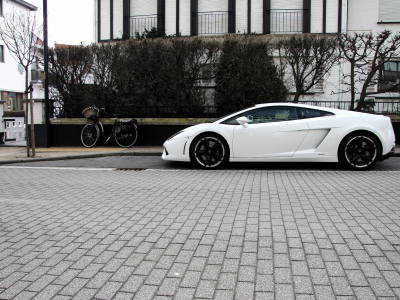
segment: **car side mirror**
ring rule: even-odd
[[[247,117],[243,116],[238,118],[237,117],[236,121],[245,128],[248,128],[248,122]]]

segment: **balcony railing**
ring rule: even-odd
[[[136,32],[140,34],[142,34],[145,30],[145,29],[149,30],[154,27],[157,28],[158,24],[158,18],[161,16],[157,14],[153,14],[151,15],[139,15],[127,17],[126,16],[124,22],[128,22],[129,30],[131,37],[134,37]]]
[[[198,12],[198,35],[215,35],[224,34],[228,33],[228,17],[229,11],[214,11],[210,12]]]
[[[271,33],[302,33],[303,29],[303,9],[272,9],[270,15],[270,23]]]

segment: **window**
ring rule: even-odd
[[[4,46],[0,45],[0,62],[4,62],[4,52],[3,49],[4,51]]]
[[[398,62],[394,61],[392,62],[388,62],[384,64],[383,73],[383,80],[386,81],[395,81],[398,79],[400,79],[400,61]]]
[[[380,22],[384,23],[385,22],[400,22],[400,17],[399,13],[400,9],[400,1],[386,0],[379,0],[379,18],[378,23]]]
[[[400,79],[400,61],[391,61],[386,63],[385,63],[382,69],[379,73],[378,84],[378,90],[384,92],[387,90],[396,91],[400,92],[400,89],[396,88],[398,89],[393,90],[394,86],[395,86],[399,83]]]
[[[249,124],[276,122],[284,121],[297,120],[298,118],[297,112],[294,107],[284,106],[274,106],[272,107],[265,107],[252,110],[248,111],[238,114],[231,118],[223,122],[223,124],[236,125],[240,124],[235,120],[242,116],[246,116]]]
[[[325,111],[318,110],[316,109],[302,108],[298,108],[298,111],[299,119],[314,118],[319,117],[330,116],[334,115],[333,113]]]

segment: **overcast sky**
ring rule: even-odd
[[[48,22],[48,45],[53,47],[55,42],[62,44],[68,44],[77,45],[84,41],[89,44],[94,41],[94,0],[47,0]],[[38,7],[38,16],[42,21],[43,15],[43,0],[24,0],[27,2]]]

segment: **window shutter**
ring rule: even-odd
[[[379,18],[378,22],[400,22],[400,1],[388,0],[380,0],[379,3]]]
[[[303,9],[303,0],[282,0],[280,1],[271,1],[271,9]]]
[[[198,12],[202,12],[221,11],[228,11],[228,0],[199,0],[198,3]]]
[[[131,3],[131,16],[146,15],[158,14],[157,13],[157,0],[132,0]]]

